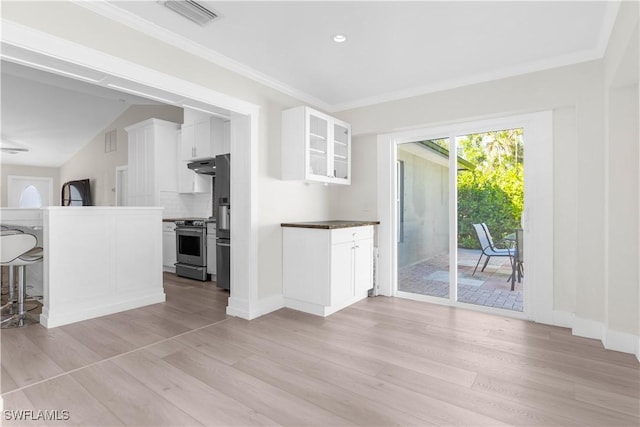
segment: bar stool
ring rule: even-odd
[[[25,308],[26,288],[25,267],[32,264],[43,261],[43,249],[35,246],[37,241],[36,236],[25,233],[10,233],[2,232],[0,235],[0,265],[9,267],[9,289],[17,287],[13,293],[17,293],[17,298],[9,302],[12,309],[15,308],[9,315],[1,317],[0,324],[1,328],[14,327],[19,327],[38,322],[27,317]],[[18,274],[16,285],[15,276],[16,270]]]
[[[16,301],[15,297],[14,274],[14,269],[7,266],[8,273],[7,288],[5,293],[4,286],[4,268],[0,268],[0,283],[2,286],[2,295],[8,294],[7,299],[7,303],[3,305],[0,308],[3,311],[8,308],[13,309],[13,306]],[[4,235],[17,234],[23,233],[23,231],[18,229],[14,229],[3,225],[4,226],[0,226],[0,235]],[[4,267],[4,264],[1,266]]]

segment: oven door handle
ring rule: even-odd
[[[216,243],[216,246],[225,247],[229,247],[232,246],[228,243]]]
[[[206,234],[206,230],[198,229],[181,228],[177,228],[176,231],[176,233],[187,234],[202,235]]]
[[[174,266],[178,266],[179,265],[180,267],[194,270],[198,270],[203,268],[203,266],[196,266],[183,263],[175,263]]]

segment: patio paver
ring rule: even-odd
[[[508,259],[495,257],[491,259],[484,272],[480,271],[484,258],[476,273],[472,276],[473,270],[480,255],[480,250],[465,249],[459,248],[458,253],[458,300],[462,302],[479,305],[516,311],[523,311],[524,299],[523,289],[524,277],[521,283],[516,282],[514,291],[510,290],[511,282],[507,280],[511,273],[511,265]],[[447,253],[431,259],[398,269],[398,290],[408,292],[444,298],[448,298],[449,292],[449,258]]]

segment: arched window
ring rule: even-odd
[[[33,185],[28,185],[22,192],[20,196],[19,207],[22,208],[38,208],[42,207],[42,199],[40,193]]]

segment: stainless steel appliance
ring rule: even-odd
[[[195,172],[200,174],[213,175],[215,176],[216,172],[215,159],[213,158],[207,158],[209,159],[204,159],[197,161],[191,162],[187,164],[187,167]]]
[[[231,246],[230,231],[231,204],[230,195],[230,154],[219,155],[215,157],[216,175],[214,183],[213,206],[216,218],[217,227],[216,242],[216,261],[217,267],[216,278],[218,287],[229,290],[230,288],[230,250]]]
[[[203,281],[210,280],[207,271],[207,252],[206,223],[205,219],[199,218],[188,218],[175,221],[176,227],[176,249],[177,253],[176,274],[180,276]]]
[[[210,219],[215,219],[217,214],[217,202],[215,194],[216,173],[217,171],[216,167],[215,158],[208,158],[188,163],[187,166],[189,169],[194,171],[195,173],[212,176],[212,214]]]

